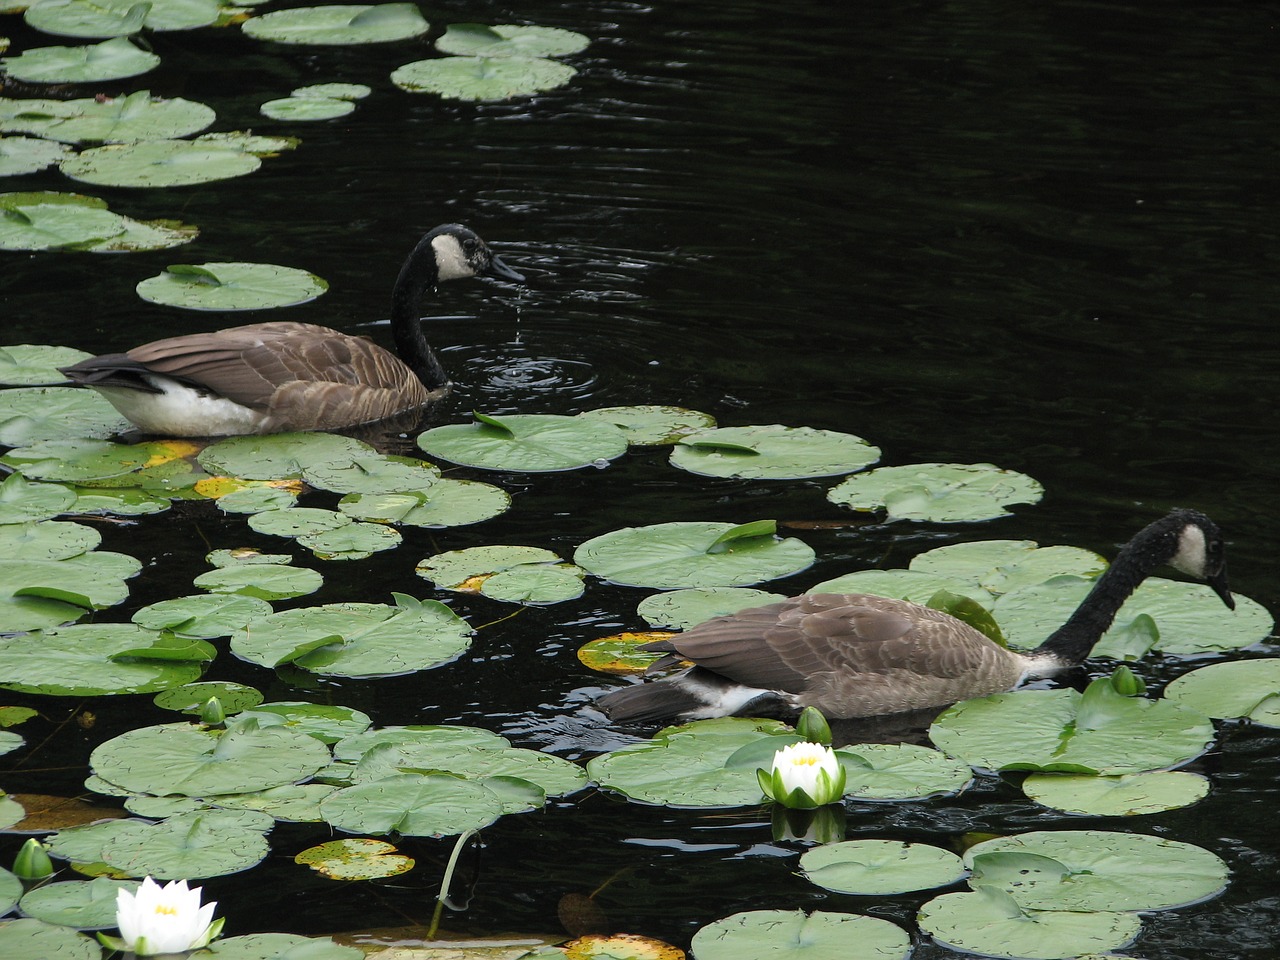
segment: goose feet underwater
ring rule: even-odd
[[[831,719],[879,716],[952,704],[960,700],[1010,690],[1026,679],[1051,676],[1082,663],[1125,601],[1145,578],[1165,563],[1208,584],[1229,609],[1235,609],[1225,572],[1224,544],[1218,527],[1205,514],[1178,509],[1143,529],[1125,545],[1070,618],[1036,649],[1021,654],[1000,646],[974,628],[945,613],[907,601],[860,594],[811,594],[718,617],[669,639],[645,645],[642,649],[669,654],[649,669],[655,670],[689,660],[695,665],[674,675],[610,692],[597,700],[600,708],[615,722],[651,723],[732,715],[785,715],[813,705]]]
[[[393,287],[390,319],[396,354],[364,339],[323,326],[294,322],[267,322],[157,340],[117,354],[99,355],[60,370],[74,384],[95,389],[143,433],[170,436],[214,436],[339,429],[373,422],[423,407],[447,394],[452,384],[421,330],[421,304],[440,282],[482,276],[523,283],[523,277],[505,265],[472,230],[457,224],[445,224],[426,233],[405,260]]]

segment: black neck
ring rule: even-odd
[[[1111,625],[1119,609],[1143,581],[1172,554],[1172,545],[1168,540],[1169,532],[1147,530],[1121,549],[1112,564],[1097,580],[1087,596],[1065,623],[1036,648],[1035,654],[1052,656],[1066,664],[1076,664],[1082,662],[1095,644]]]
[[[448,385],[449,381],[446,371],[425,337],[421,327],[422,306],[428,292],[434,290],[438,277],[434,248],[428,235],[416,246],[403,265],[392,291],[391,323],[394,342],[399,356],[429,391]]]

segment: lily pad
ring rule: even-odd
[[[288,662],[315,673],[332,676],[369,677],[398,675],[440,666],[459,657],[470,645],[471,628],[445,605],[433,600],[418,601],[397,593],[397,606],[363,603],[341,603],[285,611],[262,618],[232,635],[231,650],[239,657],[272,668]]]
[[[435,41],[436,48],[446,54],[495,57],[511,56],[526,57],[545,57],[568,56],[585,50],[590,42],[589,38],[581,34],[558,28],[522,25],[497,25],[492,27],[474,23],[449,24],[443,36]]]
[[[670,458],[672,465],[699,475],[753,479],[795,479],[846,474],[862,469],[880,458],[881,450],[855,435],[802,427],[775,425],[720,428],[693,433],[680,438],[673,447]]]
[[[626,452],[627,442],[622,430],[612,424],[556,415],[518,414],[499,418],[480,414],[476,423],[449,424],[426,431],[417,438],[418,446],[430,455],[465,465],[484,469],[530,472],[552,472],[602,465]]]
[[[984,540],[939,547],[918,555],[908,564],[911,570],[970,581],[993,595],[1000,595],[1025,586],[1034,586],[1059,576],[1072,576],[1095,580],[1108,566],[1106,559],[1094,552],[1075,547],[1059,545],[1040,547],[1034,541],[1000,540]]]
[[[335,82],[330,82],[299,87],[291,91],[290,96],[296,98],[305,98],[310,97],[356,101],[366,98],[372,94],[372,88],[363,84]]]
[[[61,387],[22,387],[0,391],[0,445],[11,447],[24,447],[43,440],[82,438],[104,439],[118,434],[129,427],[129,423],[101,396],[94,391],[69,389]],[[50,379],[60,376],[55,373]]]
[[[265,859],[271,849],[263,833],[274,822],[267,818],[267,825],[257,829],[240,819],[244,814],[234,811],[211,810],[174,815],[159,823],[144,825],[136,832],[112,838],[103,844],[100,856],[102,862],[130,873],[150,875],[160,880],[193,879],[231,874],[246,870]]]
[[[0,250],[30,250],[75,249],[112,238],[123,233],[126,228],[125,218],[104,209],[77,205],[33,202],[20,204],[13,202],[0,206]]]
[[[69,488],[56,484],[30,483],[19,473],[13,473],[0,483],[0,524],[25,523],[50,519],[62,513],[75,503],[76,493]]]
[[[79,523],[60,521],[41,521],[16,524],[0,524],[0,555],[10,560],[62,560],[81,555],[97,547],[101,541],[101,534],[93,528]]]
[[[415,861],[411,858],[398,853],[397,848],[387,842],[368,839],[348,839],[328,842],[306,849],[294,857],[295,862],[308,867],[328,879],[349,881],[356,880],[381,879],[406,873],[414,867]]]
[[[934,796],[958,794],[972,782],[972,771],[967,764],[924,746],[905,743],[868,743],[847,746],[835,751],[846,772],[845,795],[859,799],[884,801],[923,799]]]
[[[1029,909],[1069,911],[1159,911],[1198,902],[1220,893],[1225,888],[1229,872],[1226,864],[1212,852],[1193,844],[1141,834],[1083,830],[1033,831],[985,841],[967,849],[964,860],[973,873],[972,885],[994,885],[1008,893],[1020,906]],[[1025,860],[1027,854],[1049,861],[1045,868],[1030,867]]]
[[[205,639],[228,636],[245,625],[272,612],[270,604],[263,600],[246,596],[218,594],[201,594],[161,601],[139,609],[132,617],[133,622],[152,630],[169,630],[177,635]]]
[[[791,960],[857,957],[861,960],[905,960],[911,950],[911,939],[905,930],[886,920],[860,915],[818,911],[808,914],[798,910],[759,910],[736,914],[706,925],[693,935],[691,946],[697,960]]]
[[[411,62],[398,68],[390,75],[394,84],[409,92],[435,93],[447,98],[469,101],[504,100],[519,96],[527,96],[564,86],[577,74],[573,67],[543,58],[477,56],[473,57],[449,57]]]
[[[116,37],[95,45],[73,46],[49,46],[32,48],[15,57],[0,58],[0,65],[9,78],[33,84],[93,83],[126,78],[146,73],[158,66],[161,58],[154,54],[141,50],[125,37]]]
[[[312,486],[343,494],[380,494],[425,492],[441,479],[440,470],[433,465],[415,458],[383,455],[370,452],[366,455],[355,455],[302,464],[302,477]]]
[[[69,144],[89,142],[110,143],[128,143],[146,140],[182,138],[197,133],[211,125],[216,117],[214,110],[205,104],[178,98],[167,99],[151,96],[150,91],[142,90],[125,96],[84,98],[66,101],[54,100],[7,100],[0,97],[0,130],[35,134],[43,138]]]
[[[964,952],[999,957],[1053,960],[1099,954],[1109,954],[1133,941],[1141,930],[1141,921],[1136,915],[1120,912],[1083,912],[1024,910],[999,890],[981,888],[977,892],[945,894],[924,904],[917,916],[921,929],[935,940]]]
[[[1097,777],[1051,774],[1034,774],[1026,778],[1021,787],[1028,797],[1046,806],[1069,813],[1097,816],[1130,816],[1155,813],[1192,805],[1208,794],[1210,784],[1207,778],[1197,774],[1173,771],[1158,771],[1111,777]]]
[[[61,144],[39,139],[21,136],[0,137],[0,176],[12,176],[37,172],[58,163],[70,152],[69,148]]]
[[[62,162],[60,166],[63,173],[72,179],[97,185],[127,187],[172,187],[206,183],[245,175],[258,169],[262,163],[258,157],[240,150],[187,140],[169,139],[110,145],[88,149]]]
[[[986,591],[966,581],[938,574],[912,570],[861,570],[816,584],[806,592],[814,594],[831,593],[859,593],[905,600],[924,605],[940,591],[966,596],[984,606],[990,606],[994,600]]]
[[[671,444],[691,433],[715,427],[715,417],[700,411],[672,406],[646,405],[598,408],[578,414],[580,418],[604,420],[622,429],[630,445],[637,446]]]
[[[304,701],[277,701],[259,706],[255,705],[246,710],[239,719],[243,720],[254,719],[262,726],[282,724],[329,744],[360,734],[370,727],[371,719],[367,714],[349,707],[337,705],[309,703]]]
[[[257,705],[263,701],[263,694],[255,688],[229,681],[207,681],[191,683],[160,692],[153,699],[155,706],[198,716],[209,699],[217,698],[226,714],[233,715]]]
[[[1037,503],[1043,495],[1042,485],[1026,475],[987,464],[926,463],[880,468],[846,479],[827,493],[830,501],[861,511],[887,510],[888,518],[949,522],[980,521],[1008,515],[1007,505]]]
[[[197,588],[223,594],[234,593],[269,601],[287,599],[314,593],[324,584],[323,575],[313,569],[296,567],[286,564],[238,564],[209,571],[195,578],[194,584]]]
[[[136,288],[138,295],[149,302],[200,310],[252,310],[288,306],[308,302],[323,294],[328,288],[327,282],[315,275],[303,270],[271,264],[236,262],[171,265],[160,275],[141,281]]]
[[[355,519],[433,528],[461,526],[482,522],[506,512],[511,506],[511,496],[499,487],[478,481],[441,479],[418,491],[375,494],[356,493],[345,496],[338,504],[340,512]]]
[[[310,938],[294,934],[276,933],[260,933],[218,940],[211,952],[218,960],[291,960],[294,956],[301,960],[363,960],[365,953],[357,947],[340,945],[328,937]]]
[[[355,111],[355,104],[349,100],[314,96],[290,97],[268,100],[258,108],[265,117],[283,121],[320,121],[334,119],[348,115]]]
[[[740,525],[711,522],[675,522],[621,529],[592,539],[578,547],[573,557],[577,565],[604,579],[624,585],[668,589],[690,587],[743,586],[790,575],[811,566],[815,556],[813,550],[797,538],[777,539],[772,520]]]
[[[95,940],[66,927],[51,925],[35,918],[21,918],[0,922],[0,954],[8,960],[92,960],[100,960],[103,952]]]
[[[403,774],[338,790],[321,804],[326,821],[337,829],[352,833],[395,834],[406,836],[445,836],[483,828],[503,814],[503,803],[499,796],[479,782],[442,774],[428,775]]]
[[[650,666],[662,658],[661,654],[639,649],[641,645],[670,638],[676,634],[668,631],[645,631],[641,632],[625,632],[593,640],[581,646],[577,652],[578,660],[585,666],[594,671],[617,675],[635,675],[644,673]]]
[[[845,841],[821,846],[808,851],[800,857],[800,867],[807,879],[821,887],[840,893],[876,896],[887,896],[951,885],[968,875],[960,857],[950,851],[926,844],[872,839]]]
[[[218,21],[222,11],[217,0],[149,0],[144,4],[134,0],[40,0],[27,8],[24,18],[30,26],[43,32],[61,36],[89,38],[102,37],[122,37],[136,33],[144,27],[152,31],[187,30],[211,25]]]
[[[65,346],[49,345],[18,344],[0,347],[0,385],[37,385],[62,378],[57,369],[91,357],[88,353]]]
[[[65,881],[53,883],[30,890],[22,899],[20,906],[23,914],[54,924],[85,930],[108,929],[117,926],[116,910],[118,890],[134,891],[139,884],[135,881],[123,881],[102,877],[88,881]]]
[[[292,44],[349,45],[403,40],[422,35],[430,29],[415,3],[386,3],[373,5],[338,5],[319,7],[304,7],[272,12],[247,20],[242,29],[248,35],[256,39]]]
[[[718,616],[732,614],[744,609],[768,604],[786,599],[783,595],[749,588],[731,587],[709,587],[680,589],[651,595],[637,605],[637,612],[651,627],[684,630]]]
[[[939,748],[979,769],[1119,775],[1178,766],[1201,754],[1214,739],[1213,723],[1206,717],[1171,702],[1124,696],[1112,689],[1111,678],[1103,677],[1092,682],[1084,694],[1071,690],[1023,690],[964,701],[944,711],[930,728],[930,737]]]
[[[1271,727],[1280,727],[1280,659],[1259,658],[1210,665],[1192,671],[1176,679],[1164,689],[1163,696],[1169,700],[1217,719],[1247,718],[1256,723]]]
[[[259,480],[291,479],[303,477],[304,472],[324,469],[326,465],[345,466],[376,453],[369,445],[343,435],[320,433],[286,433],[267,436],[238,436],[221,440],[205,448],[198,456],[199,463],[210,473]]]
[[[191,682],[200,676],[203,662],[213,659],[216,651],[200,641],[180,640],[129,624],[72,625],[10,637],[0,637],[0,686],[31,693],[67,696],[89,696],[152,692]]]

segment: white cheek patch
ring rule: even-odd
[[[444,281],[469,278],[477,275],[474,267],[468,260],[458,240],[453,235],[443,234],[432,239],[432,246],[435,253],[438,271],[438,280]]]
[[[1195,524],[1188,524],[1180,534],[1177,551],[1169,561],[1170,566],[1193,577],[1203,578],[1207,559],[1207,546],[1203,529]]]

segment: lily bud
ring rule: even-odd
[[[43,844],[35,838],[30,838],[21,847],[15,859],[13,866],[13,872],[21,881],[30,882],[42,880],[53,874],[53,866]]]

